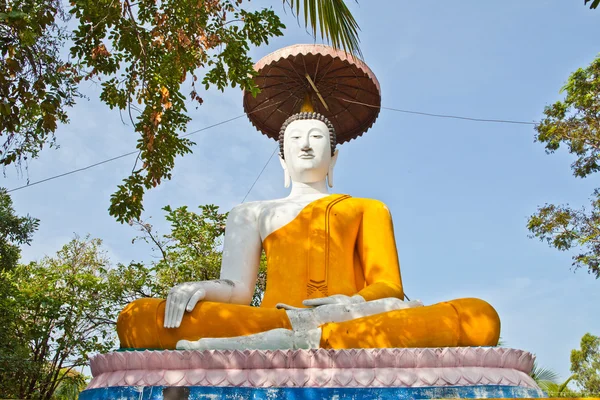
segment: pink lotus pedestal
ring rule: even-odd
[[[126,392],[133,390],[132,398],[157,399],[150,390],[148,396],[143,395],[144,390],[155,387],[154,395],[169,388],[180,387],[189,399],[217,388],[222,398],[239,395],[239,390],[256,399],[263,398],[260,394],[268,388],[273,395],[273,388],[282,392],[276,398],[299,398],[298,389],[311,393],[321,391],[317,398],[328,398],[328,393],[339,398],[366,389],[388,393],[393,398],[415,398],[417,393],[431,393],[433,397],[539,397],[544,395],[530,376],[534,358],[532,354],[521,350],[493,347],[481,348],[362,349],[343,350],[225,351],[128,351],[97,355],[91,359],[92,380],[80,399],[93,400],[108,398],[104,394],[118,390],[120,398],[129,398]],[[295,394],[291,397],[287,396],[291,390]]]

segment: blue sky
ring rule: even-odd
[[[533,126],[485,123],[426,117],[383,110],[377,122],[361,139],[340,146],[334,192],[383,200],[392,211],[404,284],[407,294],[428,304],[460,297],[481,297],[496,307],[502,320],[502,336],[507,345],[536,353],[540,364],[558,371],[564,380],[569,376],[569,354],[586,332],[600,335],[600,282],[584,271],[571,271],[571,254],[560,253],[527,236],[527,217],[545,202],[585,205],[594,188],[594,177],[583,180],[572,177],[569,166],[573,159],[565,150],[549,156],[534,138]],[[544,0],[432,2],[400,1],[363,2],[348,2],[362,29],[360,36],[365,59],[380,81],[384,106],[427,112],[489,118],[534,121],[540,119],[544,106],[561,98],[559,90],[571,72],[590,63],[599,52],[600,12],[583,7],[583,0],[564,2]],[[102,238],[112,261],[151,260],[151,249],[141,243],[130,243],[136,232],[130,226],[117,224],[108,214],[109,199],[122,179],[130,173],[134,160],[133,155],[86,171],[11,193],[18,212],[38,217],[42,222],[31,246],[22,251],[28,261],[53,253],[76,234]],[[225,211],[240,203],[276,145],[258,133],[244,117],[230,123],[193,135],[195,153],[178,160],[172,179],[146,195],[144,216],[165,234],[168,229],[160,209],[164,206],[217,204]],[[71,111],[71,124],[58,128],[59,150],[48,149],[29,165],[28,177],[32,182],[132,151],[136,138],[131,127],[123,125],[118,112],[109,110],[97,100],[99,88],[87,82],[82,89],[91,99],[81,101]],[[224,93],[213,90],[203,94],[205,104],[191,109],[190,131],[242,114],[241,91],[232,88]],[[273,5],[288,26],[284,36],[252,52],[255,60],[283,46],[313,41],[277,1],[260,0],[251,5]],[[278,162],[273,158],[247,200],[284,197],[283,176]],[[1,185],[9,189],[26,184],[26,178],[9,167]]]

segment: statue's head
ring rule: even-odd
[[[327,176],[329,186],[333,188],[333,168],[337,159],[336,140],[334,127],[324,116],[315,112],[300,112],[289,117],[283,124],[279,135],[280,159],[286,178],[286,187],[288,187],[291,180],[304,183],[313,183],[324,180]]]

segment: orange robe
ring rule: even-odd
[[[150,348],[173,349],[179,339],[194,340],[209,337],[235,337],[281,328],[292,329],[285,310],[274,309],[277,302],[302,307],[302,300],[338,294],[351,295],[359,294],[368,301],[389,297],[404,298],[391,217],[387,207],[379,201],[335,194],[315,201],[306,206],[293,221],[264,238],[263,245],[267,258],[267,284],[261,307],[209,302],[200,302],[191,313],[185,313],[180,328],[163,328],[165,299],[142,299],[132,302],[121,313],[116,325],[122,348]],[[488,303],[478,299],[460,299],[424,307],[393,311],[340,323],[329,323],[322,326],[321,347],[330,348],[436,347],[455,346],[489,346],[498,344],[500,323],[497,313]]]

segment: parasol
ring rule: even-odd
[[[281,126],[288,117],[298,112],[307,98],[315,112],[322,114],[333,123],[336,132],[337,142],[341,144],[360,136],[370,128],[378,116],[381,103],[380,86],[374,74],[365,63],[344,52],[325,45],[293,45],[276,51],[262,58],[254,67],[257,73],[254,79],[261,91],[255,98],[250,92],[245,92],[243,102],[244,109],[253,125],[264,134],[277,141]]]

